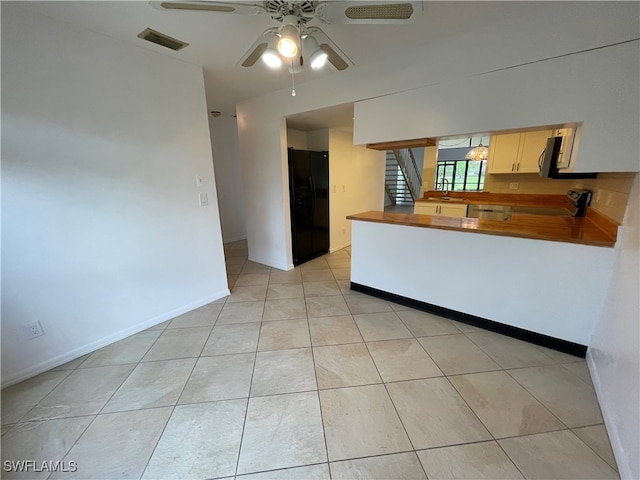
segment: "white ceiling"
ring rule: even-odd
[[[146,1],[46,1],[42,2],[21,2],[21,6],[69,23],[75,27],[101,33],[126,43],[204,67],[205,83],[208,109],[231,115],[235,112],[235,102],[290,86],[292,77],[285,71],[271,71],[260,62],[250,68],[241,67],[238,62],[262,32],[277,23],[267,16],[252,16],[207,12],[163,11],[154,8]],[[459,1],[437,2],[425,1],[423,13],[413,25],[321,25],[323,29],[354,63],[356,67],[405,49],[414,48],[470,29],[487,28],[492,22],[501,21],[513,15],[524,15],[532,9],[545,8],[550,2],[465,2]],[[301,129],[324,128],[345,123],[352,114],[352,106],[347,106],[321,113],[314,119],[303,113],[290,121]],[[186,49],[176,52],[136,38],[147,26],[190,44]],[[309,71],[296,75],[296,83],[300,84],[323,75],[340,75],[330,67],[323,72]]]

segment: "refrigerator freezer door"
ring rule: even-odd
[[[328,152],[317,152],[289,149],[289,174],[293,257],[294,265],[298,265],[328,252],[329,244],[329,199]]]

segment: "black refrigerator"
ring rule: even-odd
[[[293,262],[295,266],[327,253],[329,249],[329,174],[328,151],[308,151],[289,148],[288,152],[291,219]]]

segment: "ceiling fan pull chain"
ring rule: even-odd
[[[291,94],[293,98],[294,97],[296,96],[295,85],[295,81],[294,72],[292,68],[291,72],[292,86],[292,90]],[[293,69],[293,59],[291,59],[291,64]]]

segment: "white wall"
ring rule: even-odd
[[[307,131],[307,146],[309,150],[316,151],[328,151],[330,147],[329,130],[327,129],[321,129],[317,130]]]
[[[210,117],[209,122],[213,154],[213,158],[223,240],[227,243],[247,238],[246,233],[244,199],[244,193],[241,178],[241,170],[238,152],[238,142],[237,123],[235,117],[221,117],[216,118]]]
[[[520,17],[515,13],[517,4],[510,4],[510,18],[492,24],[490,29],[483,25],[462,35],[449,37],[423,45],[372,64],[353,67],[344,72],[298,85],[296,98],[287,89],[238,103],[239,136],[244,188],[252,193],[246,197],[249,252],[251,258],[279,268],[291,264],[291,242],[288,230],[288,200],[283,194],[283,173],[286,169],[286,141],[284,118],[290,115],[425,87],[431,85],[461,82],[466,78],[481,80],[480,74],[527,63],[544,62],[553,57],[602,46],[638,37],[638,2],[538,2],[534,12],[529,8]],[[517,123],[528,124],[530,115],[536,115],[539,105],[537,97],[522,102]],[[588,103],[590,111],[595,111],[600,102],[600,89],[591,87],[585,94],[576,91],[575,98]],[[496,104],[484,112],[488,126],[499,122],[503,104]],[[461,133],[467,111],[451,119],[453,133]],[[549,102],[564,102],[553,88],[547,93]],[[561,82],[574,76],[565,68],[560,71]],[[617,113],[602,119],[615,125],[619,117]],[[500,3],[486,5],[496,9],[496,19],[501,18]],[[474,93],[475,85],[472,79],[466,84]],[[609,159],[605,157],[599,160],[603,166]],[[481,100],[468,105],[471,110]],[[384,117],[389,127],[392,121]],[[630,100],[628,108],[635,108]]]
[[[214,179],[202,69],[87,31],[74,31],[70,26],[24,10],[18,4],[2,3],[2,381],[5,386],[228,294]],[[22,323],[41,321],[45,335],[31,340],[25,338]],[[200,207],[197,201],[199,192],[208,193],[209,207]],[[205,184],[196,188],[196,175],[202,176]]]
[[[616,172],[640,171],[637,150],[637,133],[640,129],[640,41],[548,60],[388,95],[355,103],[354,109],[354,143],[358,144],[425,137],[439,137],[458,134],[467,134],[576,122],[583,122],[576,158],[569,170],[585,172],[601,171]]]
[[[287,143],[289,147],[300,150],[307,150],[307,132],[289,128],[287,128]]]
[[[336,251],[351,244],[351,221],[346,219],[348,215],[370,210],[384,210],[384,194],[385,152],[373,150],[353,145],[352,133],[329,129],[330,194],[330,251]]]
[[[417,300],[588,346],[595,325],[601,311],[612,272],[615,249],[557,242],[358,221],[354,221],[352,232],[352,251],[351,280],[357,283]]]
[[[620,473],[622,478],[633,479],[640,478],[640,335],[639,319],[640,303],[638,292],[640,291],[640,262],[639,258],[640,246],[640,179],[636,177],[630,196],[619,243],[620,247],[606,301],[593,335],[587,358]]]

